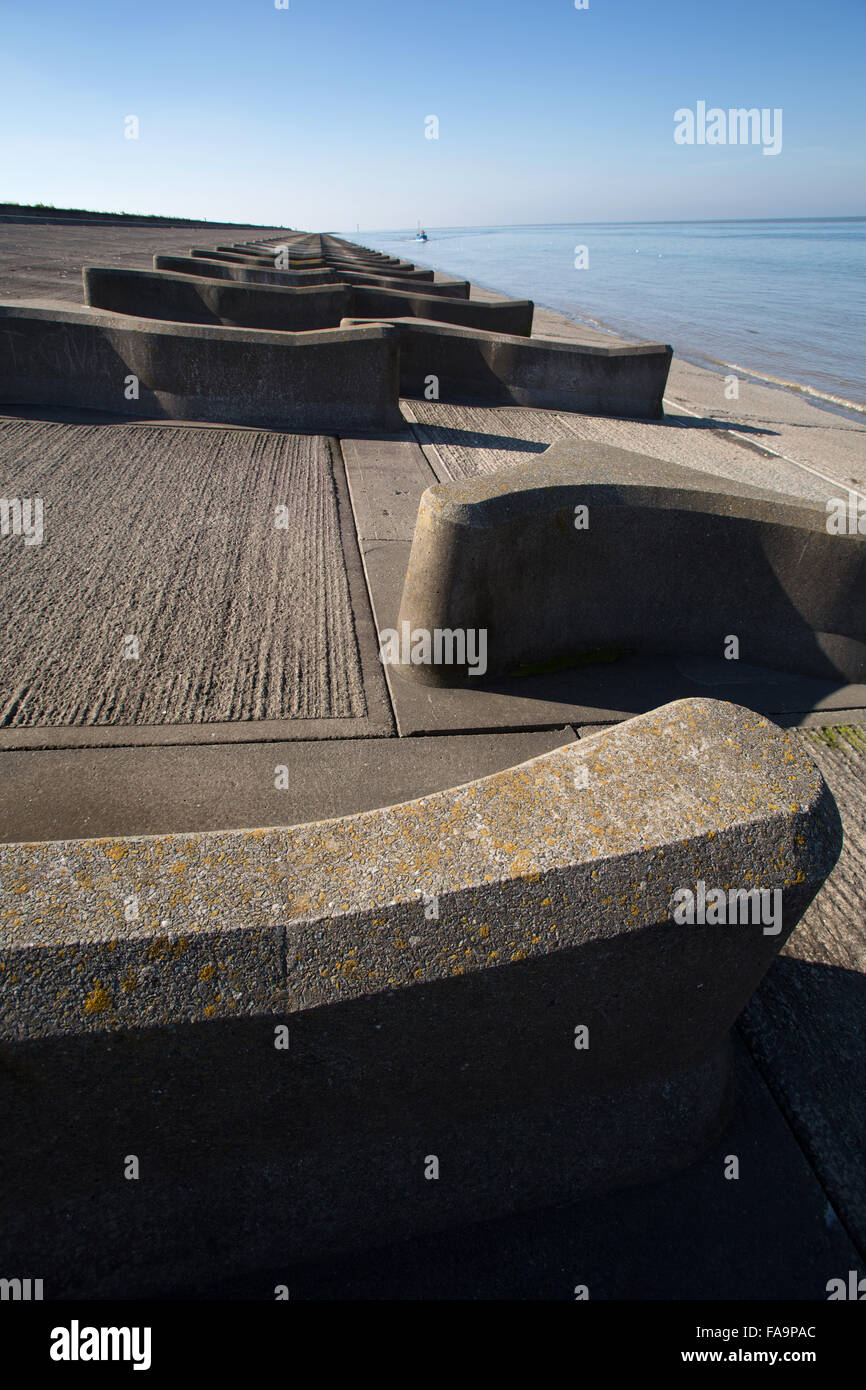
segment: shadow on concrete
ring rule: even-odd
[[[728,419],[709,416],[699,417],[678,414],[666,410],[662,421],[653,421],[649,423],[673,425],[681,428],[709,430],[723,435],[735,431],[739,434],[769,436],[779,436],[780,431]]]
[[[472,1225],[326,1262],[262,1269],[165,1296],[272,1300],[277,1284],[287,1284],[294,1300],[574,1300],[576,1285],[587,1285],[591,1300],[824,1300],[827,1281],[864,1267],[863,1257],[851,1242],[742,1043],[735,1050],[737,1094],[730,1126],[708,1155],[685,1172],[653,1184],[587,1198],[571,1204]],[[837,986],[863,999],[864,977],[837,970]],[[740,1160],[740,1177],[734,1181],[723,1176],[731,1154]],[[866,1191],[866,1177],[860,1169],[860,1196]]]
[[[866,1130],[866,1093],[860,1081],[866,1072],[866,973],[788,954],[776,959],[741,1017],[739,1027],[762,1074],[841,1219],[866,1258],[866,1166],[863,1159],[863,1141]],[[814,950],[810,938],[795,932],[786,950]]]
[[[424,442],[436,445],[461,446],[522,453],[544,453],[550,446],[549,442],[542,442],[520,438],[520,436],[491,434],[452,427],[423,424],[418,427],[424,438]],[[488,405],[490,401],[483,401],[482,404]]]
[[[799,715],[820,707],[848,685],[844,678],[826,679],[751,665],[749,681],[698,680],[678,668],[683,658],[661,655],[624,653],[618,657],[612,647],[613,660],[585,661],[556,670],[469,680],[445,688],[509,696],[514,698],[575,707],[586,712],[581,722],[601,724],[644,713],[679,699],[701,696],[732,702],[768,716],[783,724],[785,716]],[[832,722],[832,709],[827,709],[828,722]]]
[[[866,979],[852,971],[784,960],[774,970],[796,978],[800,996],[836,1010],[815,1056],[792,1050],[788,1065],[808,1102],[796,1138],[773,1094],[788,1085],[772,1058],[789,1047],[784,1028],[760,1014],[748,1023],[750,1049],[764,1049],[759,1069],[734,1030],[735,1104],[723,1136],[696,1164],[660,1181],[357,1251],[299,1264],[290,1253],[307,1186],[314,1204],[321,1200],[318,1177],[298,1156],[324,1107],[339,1116],[344,1140],[313,1152],[329,1166],[341,1149],[344,1169],[337,1197],[361,1213],[379,1185],[406,1201],[406,1157],[394,1156],[393,1124],[387,1124],[379,1157],[390,1174],[368,1172],[363,1159],[364,1097],[378,1109],[386,1075],[390,1106],[421,1102],[428,1113],[410,1139],[411,1167],[442,1138],[441,1113],[452,1108],[457,1079],[446,1014],[430,1014],[428,1057],[406,1038],[407,997],[356,1001],[332,1037],[318,1033],[312,1016],[294,1016],[291,1053],[273,1048],[273,1018],[242,1019],[132,1033],[48,1040],[2,1055],[3,1089],[11,1102],[5,1144],[14,1174],[5,1178],[4,1257],[30,1268],[35,1257],[49,1298],[82,1296],[272,1299],[275,1284],[289,1284],[292,1299],[573,1299],[575,1285],[586,1284],[593,1299],[822,1299],[828,1281],[863,1263],[844,1226],[827,1202],[826,1155],[819,1181],[809,1163],[818,1128],[835,1128],[839,1111],[862,1120],[863,1092],[849,1081],[863,1070],[863,1035],[847,1049],[857,1066],[826,1088],[838,1060],[835,1035],[863,1010]],[[498,1152],[493,1122],[492,1147],[479,1149],[478,1125],[467,1106],[443,1154],[441,1185],[461,1179],[460,1133],[489,1177],[538,1160],[533,1139],[522,1139],[529,1156]],[[539,1066],[538,1053],[522,1025],[505,1039],[480,1021],[474,1032],[488,1035],[495,1073],[501,1054]],[[422,1207],[454,1196],[420,1180]],[[124,1182],[122,1166],[131,1152],[142,1161],[140,1181]],[[852,1171],[852,1201],[864,1202],[863,1165]],[[165,1256],[182,1239],[185,1276]],[[551,996],[549,1016],[554,1024],[563,1001],[571,1018],[573,1001]],[[573,1132],[574,1117],[562,1111],[563,1143]],[[443,1041],[452,1061],[440,1073],[436,1061]],[[773,987],[771,971],[746,1013]],[[739,1178],[725,1177],[731,1155],[739,1160]],[[276,1265],[270,1252],[283,1244],[286,1262]],[[459,981],[460,992],[478,990],[468,975]],[[538,1131],[539,1152],[546,1152],[550,1135]],[[443,992],[419,986],[428,1003]],[[266,1262],[249,1252],[268,1249]]]

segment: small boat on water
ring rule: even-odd
[[[414,240],[419,241],[426,242],[428,239],[427,235],[419,223],[417,232]]]

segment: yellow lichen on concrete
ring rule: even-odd
[[[83,1009],[86,1014],[96,1014],[111,1011],[115,1005],[112,996],[103,986],[101,981],[97,981],[92,991],[85,999]]]

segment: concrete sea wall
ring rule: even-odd
[[[694,652],[831,679],[866,681],[866,539],[860,535],[828,534],[826,509],[778,494],[587,440],[551,446],[532,469],[507,469],[463,482],[434,485],[421,498],[400,610],[400,622],[413,630],[485,630],[488,670],[491,674],[604,648],[661,653]],[[447,684],[460,674],[454,667],[407,663],[397,669],[417,680]]]
[[[28,1200],[5,1212],[7,1248],[17,1268],[52,1267],[56,1296],[99,1297],[122,1266],[127,1297],[206,1276],[220,1250],[249,1265],[289,1261],[661,1176],[699,1158],[725,1127],[731,1092],[728,1034],[735,1018],[834,864],[842,840],[835,805],[818,771],[792,738],[749,710],[690,699],[480,781],[388,809],[292,829],[7,846],[0,853],[4,908],[1,986],[5,1108],[24,1172],[11,1175]],[[759,888],[778,908],[771,916],[678,922],[677,897],[702,884],[720,894]],[[105,1158],[133,1151],[148,1168],[147,1199],[132,1198]],[[140,921],[126,922],[123,902],[132,891],[143,905]],[[441,1165],[442,1182],[424,1183],[429,1163]]]
[[[97,409],[130,415],[150,414],[168,418],[284,426],[322,432],[338,429],[400,428],[403,422],[398,409],[398,342],[394,330],[386,327],[293,334],[176,323],[60,306],[48,308],[0,305],[0,401],[19,404]]]

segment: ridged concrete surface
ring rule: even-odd
[[[315,719],[363,716],[367,710],[343,552],[330,442],[323,437],[228,429],[66,424],[0,418],[0,496],[44,499],[44,540],[30,547],[13,534],[0,539],[0,591],[5,619],[0,627],[0,726],[177,724],[286,718]],[[126,636],[138,637],[139,659],[124,656]],[[288,529],[275,526],[275,507],[287,506]]]
[[[743,483],[788,493],[823,503],[840,488],[784,459],[761,456],[760,447],[780,448],[774,430],[756,430],[735,420],[728,422],[709,415],[693,420],[666,407],[666,417],[660,421],[629,420],[567,412],[538,410],[519,407],[483,407],[412,399],[410,410],[416,421],[415,430],[422,445],[434,445],[445,470],[455,480],[512,466],[531,465],[549,445],[577,438],[612,445]],[[857,427],[827,415],[846,439]],[[729,430],[750,431],[745,440],[733,436]]]

